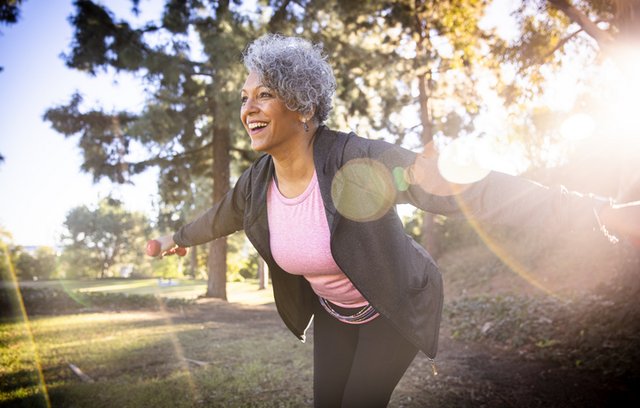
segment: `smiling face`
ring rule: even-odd
[[[247,78],[241,92],[241,120],[251,139],[251,147],[255,150],[272,154],[279,149],[287,148],[287,145],[303,132],[302,117],[300,113],[289,110],[273,90],[263,85],[257,73],[251,72]]]

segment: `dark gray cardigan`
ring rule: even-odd
[[[431,256],[406,233],[393,205],[375,219],[356,222],[335,209],[361,201],[365,207],[372,201],[389,201],[389,185],[394,203],[409,203],[431,213],[448,215],[463,214],[480,220],[515,225],[537,225],[548,221],[564,229],[592,227],[594,201],[566,191],[554,191],[520,178],[494,172],[456,197],[445,197],[428,194],[417,186],[393,181],[394,169],[405,169],[414,162],[417,154],[395,145],[330,130],[322,125],[314,136],[314,162],[331,234],[331,250],[335,261],[360,292],[381,314],[389,319],[399,332],[431,358],[436,355],[443,300],[443,287],[441,275]],[[176,244],[187,247],[207,242],[242,229],[270,268],[277,311],[286,325],[303,342],[313,313],[314,293],[303,276],[289,274],[280,268],[274,260],[270,250],[266,200],[268,186],[274,174],[273,159],[265,154],[242,174],[235,186],[224,198],[195,220],[179,229],[174,236]],[[362,166],[350,173],[344,165],[353,159],[359,159],[366,166],[385,169],[386,174],[374,173],[371,180],[363,178]]]

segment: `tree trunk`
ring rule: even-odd
[[[212,166],[213,176],[213,191],[212,198],[214,203],[218,202],[230,188],[230,151],[231,139],[229,121],[231,117],[227,100],[229,96],[220,86],[225,80],[220,73],[230,68],[225,63],[223,57],[213,62],[215,74],[211,86],[207,88],[208,109],[213,119],[213,135],[212,152],[213,162]],[[210,242],[208,258],[208,281],[206,297],[219,298],[227,301],[226,287],[227,259],[227,243],[226,236]],[[219,0],[216,9],[217,20],[215,24],[218,28],[222,21],[228,21],[229,0]],[[219,51],[224,55],[224,48]]]
[[[223,113],[218,108],[220,104],[215,103],[213,109],[213,116],[216,124],[213,131],[213,203],[218,202],[230,188],[229,176],[230,172],[230,128],[224,123],[226,119]],[[208,280],[207,291],[205,296],[227,300],[226,287],[226,277],[227,267],[226,263],[227,253],[227,245],[226,236],[211,242],[209,247],[208,264]]]
[[[227,300],[226,287],[226,268],[227,246],[226,236],[212,241],[209,245],[208,268],[209,272],[207,290],[205,297],[219,298],[220,299]]]
[[[197,268],[197,246],[191,247],[190,256],[189,269],[188,273],[191,277],[195,279],[196,278]]]
[[[433,127],[430,116],[428,103],[429,99],[429,86],[428,82],[430,73],[426,72],[418,75],[420,118],[422,126],[421,139],[424,146],[433,141]],[[435,226],[434,215],[426,212],[423,215],[421,231],[421,245],[426,248],[429,253],[435,258],[438,254],[438,249],[437,242],[435,238],[434,227]]]
[[[268,286],[269,272],[268,267],[265,262],[263,258],[260,257],[258,261],[258,268],[259,286],[259,290],[265,290]]]
[[[420,110],[419,115],[422,127],[421,136],[421,143],[426,147],[433,139],[433,126],[429,109],[429,100],[431,93],[430,85],[431,75],[431,69],[427,66],[420,66],[418,57],[414,61],[414,67],[417,73],[419,93],[418,97]],[[414,34],[417,34],[418,38],[416,45],[417,56],[421,57],[427,55],[430,48],[430,44],[428,36],[428,28],[426,19],[420,16],[417,11],[424,5],[424,1],[416,1],[414,4]],[[424,211],[422,222],[421,235],[421,244],[433,257],[437,256],[438,249],[436,243],[434,231],[434,215]]]

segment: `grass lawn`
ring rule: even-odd
[[[311,346],[302,344],[285,329],[269,299],[271,291],[258,291],[257,286],[246,283],[231,283],[228,287],[230,303],[213,300],[202,301],[184,308],[76,314],[32,317],[26,323],[21,319],[0,319],[0,406],[23,407],[195,407],[306,406],[311,399]],[[65,282],[66,288],[83,291],[100,290],[126,291],[130,293],[169,296],[190,291],[196,296],[204,291],[204,282],[187,282],[172,286],[163,286],[152,280],[101,282]],[[73,371],[72,364],[87,376],[83,378]]]
[[[94,292],[111,293],[124,293],[132,295],[152,295],[169,298],[195,299],[205,293],[207,284],[205,280],[177,279],[170,280],[164,279],[106,279],[102,280],[57,280],[37,282],[20,282],[21,287],[46,287],[88,293]],[[243,282],[231,282],[227,284],[228,299],[230,303],[260,304],[273,303],[272,289],[257,291],[257,282],[250,280]]]

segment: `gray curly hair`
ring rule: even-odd
[[[323,52],[321,44],[313,44],[307,40],[297,37],[289,37],[277,34],[266,34],[253,41],[247,48],[243,55],[243,61],[247,69],[256,73],[260,78],[264,85],[272,89],[284,102],[288,109],[307,115],[314,111],[314,116],[321,125],[327,119],[332,107],[332,98],[336,88],[336,81],[331,68]]]

